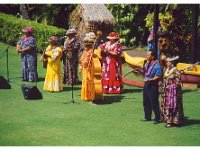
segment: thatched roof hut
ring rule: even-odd
[[[102,31],[103,35],[107,36],[113,29],[115,25],[115,20],[113,16],[109,10],[108,10],[104,4],[80,4],[82,5],[78,5],[76,9],[74,10],[70,16],[70,26],[73,28],[77,29],[78,33],[78,36],[82,39],[85,33],[88,32],[92,31],[96,33],[98,30]]]

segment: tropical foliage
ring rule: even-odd
[[[167,12],[163,13],[159,13],[160,26],[161,26],[163,30],[168,30],[168,29],[172,24],[174,21],[174,19],[171,13],[172,12]],[[151,13],[147,14],[147,15],[145,19],[146,23],[146,27],[150,30],[148,31],[152,30],[153,24],[154,13]]]
[[[148,35],[148,31],[146,27],[145,29],[145,22],[144,20],[150,9],[151,9],[152,5],[147,5],[143,4],[137,5],[139,4],[111,4],[107,5],[107,7],[111,12],[112,13],[116,20],[116,25],[115,30],[120,33],[121,37],[120,42],[125,45],[131,47],[133,46],[144,45],[146,44],[146,39]]]
[[[49,25],[56,26],[58,27],[67,29],[68,27],[68,19],[71,12],[75,9],[76,5],[75,4],[8,4],[6,5],[0,5],[0,12],[10,14],[23,18],[23,14],[26,10],[27,15],[28,13],[29,20],[44,24]],[[22,9],[22,7],[23,8],[23,12]],[[23,5],[23,7],[21,6]]]
[[[171,36],[172,46],[172,48],[174,55],[178,54],[185,61],[189,61],[191,58],[191,43],[192,33],[191,35],[192,29],[192,7],[187,6],[183,5],[177,5],[179,6],[168,8],[168,9],[164,11],[160,11],[159,16],[160,25],[163,31],[164,30],[170,31],[169,32]],[[146,28],[147,26],[149,30],[151,30],[153,25],[153,13],[149,13],[145,19],[146,23]],[[200,36],[198,37],[199,39],[200,37]]]
[[[120,42],[124,45],[128,47],[132,47],[145,46],[149,32],[152,28],[153,24],[153,5],[147,4],[106,4],[107,8],[111,11],[116,21],[115,31],[120,33],[121,37]],[[163,30],[168,30],[172,37],[172,48],[174,51],[174,53],[179,53],[180,56],[186,60],[190,60],[191,46],[192,15],[192,5],[188,4],[187,5],[177,4],[159,4],[159,15],[160,25]],[[29,20],[46,25],[51,25],[61,28],[68,29],[69,25],[69,17],[70,13],[74,10],[77,5],[75,4],[25,4],[27,8],[29,15]],[[22,12],[20,12],[20,8],[22,4],[8,4],[4,5],[0,5],[0,12],[9,13],[18,17],[22,17]],[[10,31],[20,33],[18,26],[20,25],[16,25],[16,27],[9,29],[6,27],[3,28],[7,30],[3,32],[4,35],[0,35],[5,40],[5,33]],[[15,39],[19,37],[19,35],[13,35],[13,37],[6,38],[10,43],[14,41],[10,39]],[[198,22],[198,41],[200,41],[200,16]],[[47,34],[46,27],[42,29],[40,33]],[[53,30],[47,32],[54,32],[55,27]],[[7,19],[11,22],[12,19]],[[8,32],[6,35],[7,37],[9,33]],[[47,35],[41,35],[45,37]],[[42,45],[41,43],[38,45]]]
[[[65,32],[65,30],[64,29],[60,29],[56,27],[52,26],[44,25],[46,24],[41,24],[31,21],[23,19],[18,18],[11,15],[0,13],[0,23],[1,21],[0,28],[0,40],[11,45],[16,45],[17,42],[22,35],[22,29],[27,26],[30,26],[34,28],[34,35],[37,41],[37,45],[39,50],[43,50],[46,46],[46,43],[51,35],[56,35],[60,37],[64,36]]]

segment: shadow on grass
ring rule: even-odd
[[[194,90],[188,89],[183,89],[182,92],[183,94],[193,92],[199,90],[197,89],[192,89]]]
[[[143,91],[143,89],[138,89],[140,88],[136,89],[124,89],[123,94],[128,93],[135,93],[139,92],[139,93]]]
[[[110,104],[114,103],[121,102],[121,100],[125,97],[122,95],[117,95],[113,96],[105,95],[104,98],[104,100],[95,100],[94,103],[100,105]]]
[[[63,91],[72,91],[72,87],[70,86],[66,87],[63,87]],[[73,87],[73,91],[77,90],[81,90],[81,87]]]
[[[55,92],[44,91],[42,94],[50,96],[53,98],[55,98],[61,101],[51,101],[52,103],[63,104],[82,104],[79,98],[78,100],[76,97],[76,94],[72,99],[72,95],[69,96],[71,97],[67,97],[63,95],[59,95],[64,91],[60,92],[57,92],[53,93]],[[43,98],[45,98],[44,96]]]
[[[21,78],[22,79],[21,75],[20,77],[15,77],[9,78],[10,80],[17,79]]]
[[[45,80],[45,78],[43,77],[38,77],[37,83],[38,82],[42,82],[40,81],[44,82]]]
[[[45,80],[45,78],[43,77],[38,77],[37,83],[38,82],[44,82]],[[13,80],[17,79],[20,79],[21,78],[21,82],[22,80],[22,77],[17,77],[13,77],[9,79],[11,80],[15,79]],[[30,82],[28,81],[23,81],[24,82]]]
[[[190,119],[188,118],[190,117],[185,117],[184,120],[184,124],[181,126],[186,126],[193,125],[198,124],[196,125],[200,124],[200,120]]]

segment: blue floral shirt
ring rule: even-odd
[[[158,62],[157,60],[154,65],[154,67],[152,63],[150,64],[151,63],[146,63],[145,66],[145,74],[144,78],[150,79],[151,78],[155,77],[156,76],[161,77],[162,75],[162,70],[159,63]]]

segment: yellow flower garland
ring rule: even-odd
[[[164,74],[164,77],[168,77],[174,72],[176,68],[174,67],[169,70],[168,68],[167,68]]]

